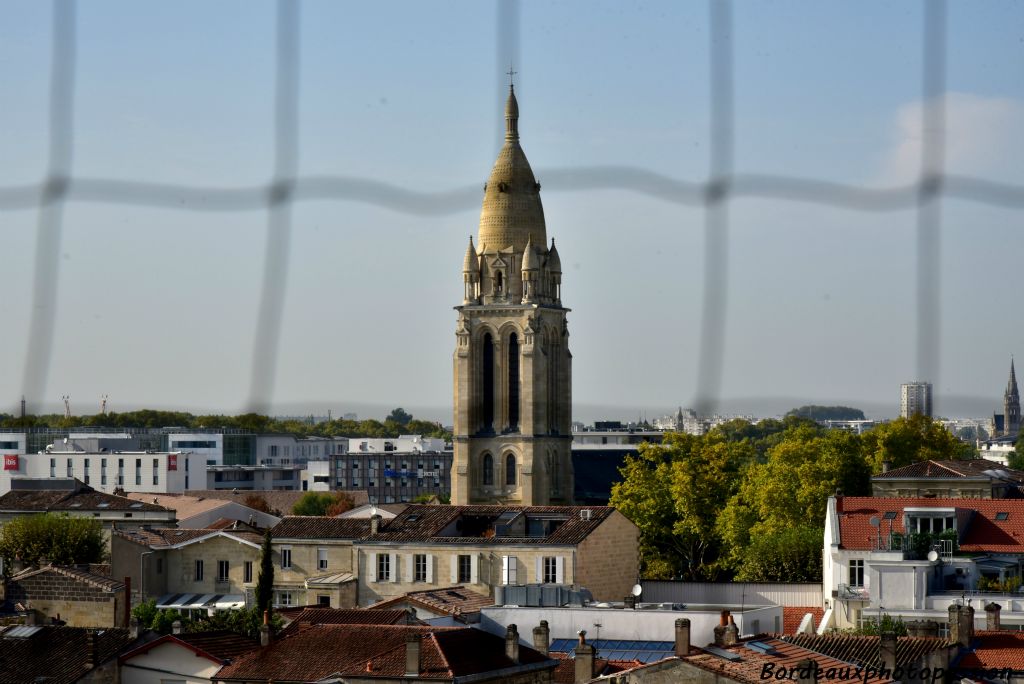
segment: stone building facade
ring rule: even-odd
[[[10,578],[5,583],[5,600],[21,604],[34,611],[39,619],[46,621],[59,619],[71,627],[105,628],[126,626],[125,584],[110,578],[73,568],[53,566],[24,570]]]
[[[571,456],[571,356],[568,345],[567,312],[561,301],[562,264],[553,240],[548,246],[540,189],[519,142],[517,101],[511,85],[505,111],[506,139],[485,187],[477,247],[470,238],[463,265],[464,299],[458,311],[454,360],[454,450],[451,483],[453,504],[508,503],[527,505],[569,504],[573,503],[573,478]]]

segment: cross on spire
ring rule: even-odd
[[[514,87],[514,77],[518,72],[514,71],[512,62],[510,62],[510,68],[507,74],[511,78],[509,83],[510,87]]]

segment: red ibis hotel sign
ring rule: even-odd
[[[178,454],[168,454],[168,471],[177,471],[177,464]]]
[[[4,471],[16,470],[15,471],[19,469],[19,456],[16,454],[6,454],[3,456],[4,462]]]

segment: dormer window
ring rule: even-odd
[[[920,533],[938,534],[948,530],[957,530],[955,511],[948,509],[915,509],[906,511],[907,517],[907,532],[911,534]]]

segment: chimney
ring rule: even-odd
[[[550,636],[550,632],[547,620],[541,620],[538,626],[533,629],[533,643],[534,649],[547,656],[549,652]]]
[[[420,635],[416,632],[410,630],[406,637],[406,653],[405,676],[412,677],[419,677],[421,670],[421,642]]]
[[[895,671],[897,667],[897,637],[895,632],[889,631],[881,633],[880,640],[880,661],[882,668]]]
[[[798,684],[818,684],[819,680],[818,673],[818,666],[817,662],[808,658],[797,663],[796,667],[797,673],[797,680]]]
[[[882,473],[886,473],[891,469],[892,463],[890,460],[883,460],[881,466],[882,464]]]
[[[682,657],[689,655],[690,641],[690,620],[686,618],[675,619],[675,629],[674,652],[675,656]]]
[[[999,631],[1001,628],[1000,615],[1001,611],[1001,607],[999,604],[992,602],[985,606],[986,618],[986,629],[992,631]]]
[[[950,640],[964,647],[969,647],[974,635],[974,608],[970,606],[955,603],[949,607],[949,618]]]
[[[574,684],[583,684],[592,680],[594,675],[594,648],[585,641],[586,633],[585,629],[578,632],[579,642],[575,650],[575,667]]]
[[[180,620],[175,620],[172,624],[172,634],[177,635],[181,634],[182,630],[182,624]]]
[[[631,594],[624,597],[623,601],[625,609],[636,609],[636,596]]]
[[[271,639],[269,620],[269,610],[265,610],[263,616],[263,623],[260,628],[260,641],[261,647],[265,647],[269,646]]]
[[[378,534],[380,523],[383,517],[379,514],[373,514],[370,519],[370,534],[374,535]]]
[[[505,652],[507,657],[515,664],[519,664],[519,636],[516,624],[510,624],[507,628],[505,639]]]
[[[132,640],[138,639],[140,627],[138,618],[132,616],[129,623],[129,628],[130,636]]]
[[[934,637],[938,636],[939,626],[937,622],[930,620],[915,620],[906,622],[908,636],[915,637]]]

